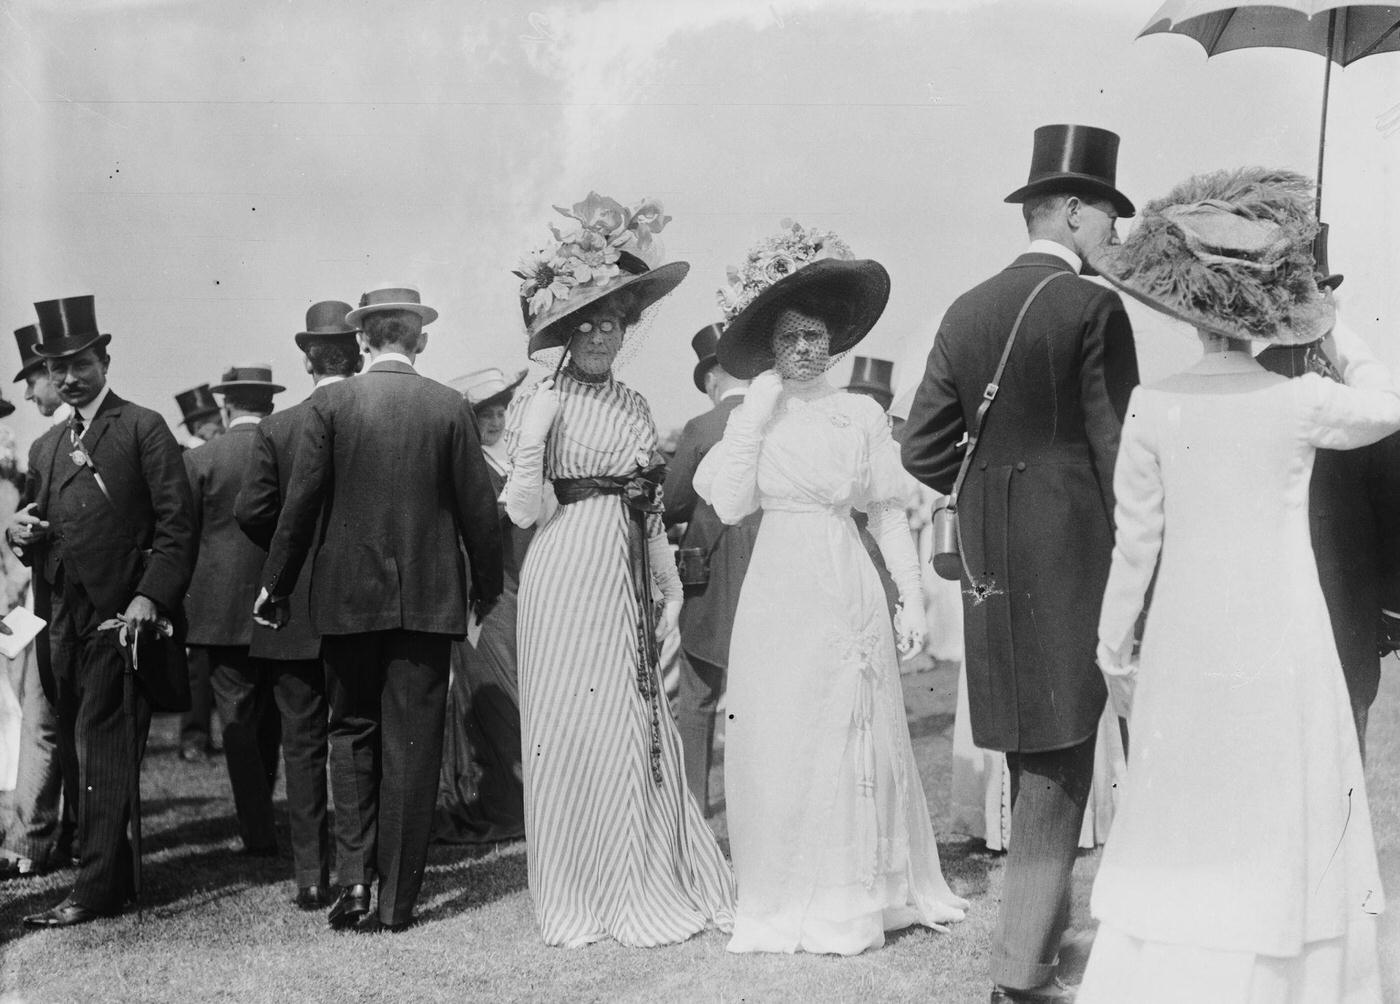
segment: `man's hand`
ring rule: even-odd
[[[145,596],[138,594],[132,598],[125,612],[122,616],[134,636],[139,636],[141,632],[146,630],[155,631],[159,617],[158,611],[154,602]]]
[[[253,607],[253,618],[256,623],[265,627],[275,630],[279,629],[287,623],[290,615],[288,597],[272,597],[264,586],[260,591]]]
[[[480,624],[484,621],[486,617],[495,606],[498,601],[499,597],[494,598],[489,600],[473,597],[470,602],[470,608],[476,624]]]
[[[34,511],[38,503],[31,502],[14,514],[6,528],[6,535],[13,546],[25,548],[41,542],[47,538],[50,524],[36,515]]]

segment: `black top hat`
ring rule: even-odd
[[[1325,223],[1320,223],[1318,232],[1314,239],[1312,249],[1315,265],[1315,273],[1318,277],[1317,283],[1320,288],[1334,290],[1343,282],[1344,276],[1336,273],[1330,273],[1328,262],[1328,243],[1329,225]]]
[[[220,409],[208,384],[203,384],[176,394],[175,399],[181,411],[183,420],[190,432],[194,433],[199,419],[212,414],[218,414]]]
[[[329,300],[313,304],[306,312],[306,329],[295,335],[296,344],[304,352],[320,338],[343,338],[356,335],[357,329],[347,321],[347,316],[352,309],[349,304],[341,301]]]
[[[221,382],[210,388],[213,393],[223,394],[230,390],[246,389],[253,390],[264,390],[272,394],[283,392],[285,387],[272,382],[272,371],[270,363],[246,363],[232,366],[224,371]]]
[[[723,327],[723,323],[712,323],[707,325],[692,337],[692,347],[696,354],[698,361],[693,372],[693,380],[698,390],[705,392],[705,377],[710,368],[718,364],[717,347]]]
[[[39,339],[39,331],[37,325],[31,324],[15,330],[14,334],[21,358],[21,367],[13,382],[19,382],[25,380],[31,371],[44,365],[44,359],[35,352],[35,347]]]
[[[893,361],[857,356],[853,358],[853,366],[850,380],[845,390],[868,394],[878,400],[887,410],[893,400],[892,374]]]
[[[1091,126],[1059,124],[1038,127],[1035,132],[1032,161],[1028,182],[1005,198],[1007,203],[1022,203],[1035,196],[1059,193],[1083,194],[1106,199],[1111,202],[1121,218],[1129,218],[1135,215],[1133,203],[1115,187],[1116,165],[1119,136],[1111,131]]]
[[[105,346],[111,339],[111,334],[99,333],[95,315],[95,299],[93,295],[82,295],[34,303],[40,335],[34,352],[46,359],[56,359],[75,355],[89,348]]]

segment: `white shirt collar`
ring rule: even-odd
[[[1049,254],[1057,257],[1069,264],[1076,274],[1079,274],[1082,268],[1082,259],[1073,251],[1056,241],[1042,238],[1031,240],[1027,253]]]
[[[231,420],[227,428],[230,430],[241,425],[248,424],[258,424],[261,420],[261,416],[253,415],[243,415]]]
[[[93,419],[110,392],[110,384],[104,384],[103,388],[94,399],[87,404],[80,407],[77,410],[82,419],[85,433],[90,426]]]
[[[722,393],[719,400],[723,401],[733,397],[745,395],[748,388],[746,387],[737,387],[731,388]]]
[[[339,375],[329,375],[323,377],[315,383],[315,387],[321,387],[328,386],[335,383],[344,381],[346,377]]]
[[[413,361],[403,354],[395,352],[384,352],[377,357],[371,364],[371,368],[387,362],[398,362],[407,365],[412,369],[414,366]]]

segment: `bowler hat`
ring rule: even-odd
[[[21,358],[21,367],[13,382],[20,382],[26,379],[29,373],[36,368],[42,368],[45,360],[35,352],[35,347],[39,339],[39,331],[37,325],[31,324],[14,330],[14,334]]]
[[[270,363],[257,362],[233,365],[224,371],[221,382],[209,388],[213,393],[223,394],[231,390],[247,389],[252,390],[265,390],[271,394],[279,393],[285,390],[284,386],[272,383],[272,371]]]
[[[416,287],[403,285],[391,287],[383,287],[362,294],[357,308],[350,311],[345,319],[348,324],[358,326],[364,317],[372,313],[393,310],[409,311],[417,314],[425,325],[437,319],[438,313],[435,309],[422,305],[419,291]]]
[[[192,434],[199,419],[212,414],[218,414],[220,409],[213,396],[210,386],[206,383],[175,394],[175,399],[182,414],[182,419]]]
[[[95,299],[93,295],[81,295],[34,303],[40,335],[34,351],[44,359],[56,359],[75,355],[89,348],[105,346],[111,339],[111,334],[99,333],[95,315]]]
[[[708,324],[692,337],[692,346],[698,360],[693,372],[693,381],[698,390],[705,392],[705,376],[712,367],[718,365],[717,348],[720,336],[724,326],[722,322]]]
[[[892,374],[894,362],[887,360],[857,356],[853,360],[853,366],[850,380],[845,389],[848,391],[868,394],[880,402],[887,410],[893,400]]]
[[[348,303],[334,300],[316,302],[306,312],[305,329],[294,336],[296,344],[304,352],[308,351],[311,345],[321,338],[342,338],[356,335],[358,329],[346,319],[352,308]]]
[[[1108,200],[1122,218],[1135,216],[1134,204],[1115,187],[1116,165],[1119,137],[1109,130],[1085,125],[1058,124],[1042,126],[1035,130],[1031,168],[1027,183],[1006,197],[1006,203],[1023,203],[1034,197],[1058,193],[1083,194]]]

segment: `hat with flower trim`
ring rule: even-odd
[[[849,323],[830,333],[829,352],[834,359],[861,341],[882,315],[890,293],[889,273],[876,261],[855,259],[848,245],[833,232],[805,228],[785,218],[780,234],[753,245],[741,266],[727,269],[728,285],[718,290],[718,300],[727,322],[717,347],[718,360],[727,373],[748,380],[774,365],[772,345],[772,321],[787,302],[797,296],[842,302],[850,313]]]
[[[573,332],[564,321],[583,309],[626,290],[637,298],[639,311],[647,309],[675,289],[690,270],[687,262],[660,263],[660,249],[653,236],[671,221],[657,200],[644,199],[630,209],[610,198],[591,191],[586,199],[569,208],[553,207],[571,222],[562,227],[551,225],[553,242],[521,259],[513,273],[521,279],[519,294],[528,337],[528,353],[532,359],[542,350],[567,347]]]

